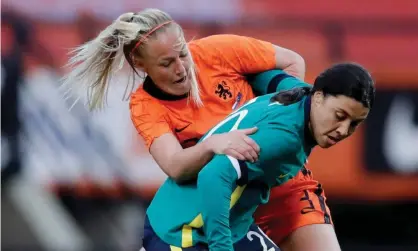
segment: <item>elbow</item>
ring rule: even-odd
[[[189,178],[186,174],[185,172],[181,171],[174,171],[176,172],[172,172],[171,176],[170,174],[171,179],[173,179],[176,183],[181,184],[185,183],[188,179]]]
[[[186,165],[185,165],[179,161],[178,162],[176,157],[172,156],[168,158],[163,159],[165,160],[163,161],[157,161],[157,163],[165,174],[169,177],[174,181],[179,184],[186,182],[192,178],[194,173],[193,172],[191,168]],[[173,163],[177,163],[178,164],[173,164]]]
[[[295,52],[294,61],[294,62],[296,65],[304,70],[305,70],[306,66],[306,64],[304,58],[299,54]]]
[[[173,180],[177,183],[180,184],[184,183],[190,179],[190,176],[187,171],[179,168],[173,168],[173,166],[169,167],[171,168],[166,168],[167,171],[164,172]]]
[[[306,64],[304,58],[298,53],[292,50],[286,49],[280,47],[276,47],[276,64],[277,68],[281,69],[288,73],[288,74],[293,76],[302,80],[305,78]]]
[[[299,78],[303,81],[305,77],[306,65],[304,58],[299,54],[295,52],[293,52],[292,62],[291,63],[290,68],[289,66],[291,72],[294,76]]]
[[[177,149],[168,147],[165,142],[159,141],[152,144],[150,148],[150,152],[154,160],[155,160],[159,167],[166,175],[177,183],[181,183],[187,180],[190,172],[187,165],[181,160],[185,159],[181,153],[183,150],[179,144]]]

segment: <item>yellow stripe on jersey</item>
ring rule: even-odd
[[[231,196],[230,209],[235,205],[241,196],[246,186],[246,185],[242,186],[237,186],[235,190],[234,191]]]
[[[187,225],[184,225],[182,228],[182,247],[187,248],[192,246],[193,244],[192,230],[191,226]]]
[[[182,229],[182,247],[185,248],[191,247],[193,245],[192,228],[199,228],[203,227],[203,219],[201,214],[200,214],[192,220],[189,224],[183,226]],[[246,186],[246,185],[242,186],[237,186],[231,196],[230,209],[237,203],[243,192]],[[177,250],[173,250],[171,251],[175,251]]]
[[[182,251],[182,248],[177,247],[173,246],[170,245],[170,251]]]

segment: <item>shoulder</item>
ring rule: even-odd
[[[189,44],[191,46],[205,45],[214,43],[223,43],[227,42],[232,39],[233,40],[245,38],[246,37],[242,36],[231,34],[216,34],[218,35],[213,35],[205,37],[190,41]]]
[[[160,117],[165,114],[165,110],[163,105],[156,99],[149,94],[140,86],[131,96],[130,99],[130,104],[129,104],[132,118],[133,117]]]
[[[297,128],[293,125],[285,123],[278,121],[269,121],[263,125],[256,125],[259,129],[255,134],[250,136],[252,139],[258,143],[261,149],[259,159],[263,163],[273,160],[286,159],[297,155],[303,147],[303,142],[302,142],[300,133]]]
[[[265,42],[251,37],[246,36],[231,34],[217,34],[190,41],[188,45],[192,48],[199,47],[212,47],[214,48],[218,46],[226,45],[231,46],[229,45],[233,44],[236,46],[238,46],[244,43]]]
[[[234,40],[235,40],[240,36],[228,34],[221,34],[219,35],[213,35],[194,40],[190,41],[188,44],[190,50],[193,56],[193,58],[202,61],[209,60],[210,61],[221,56],[220,53],[224,53],[225,51],[223,48],[227,46],[230,47]]]
[[[268,101],[268,106],[266,112],[267,119],[265,123],[268,124],[268,127],[274,130],[280,131],[280,135],[285,136],[290,140],[292,144],[302,143],[300,140],[303,134],[305,125],[305,111],[304,107],[306,98],[304,98],[299,101],[289,105],[284,105],[278,102],[272,102]],[[272,95],[268,95],[269,97]]]

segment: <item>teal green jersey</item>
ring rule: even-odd
[[[199,243],[208,243],[210,250],[233,250],[233,243],[239,240],[245,235],[253,221],[252,216],[258,205],[267,203],[271,187],[279,185],[294,177],[303,166],[314,144],[306,125],[309,119],[310,107],[310,96],[290,105],[285,105],[271,101],[275,93],[255,98],[233,113],[209,131],[201,140],[201,142],[213,134],[225,133],[234,130],[258,126],[258,131],[250,136],[261,148],[259,160],[254,163],[239,161],[229,156],[223,155],[216,155],[200,172],[196,181],[180,185],[168,178],[157,192],[147,211],[147,215],[151,225],[158,236],[168,244],[179,247],[189,247]],[[301,82],[293,77],[284,77],[279,84],[284,85],[290,81]]]

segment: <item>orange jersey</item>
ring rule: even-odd
[[[274,46],[270,43],[247,37],[232,35],[216,35],[189,42],[189,48],[197,69],[197,77],[204,106],[198,108],[188,102],[188,97],[177,100],[165,100],[152,93],[156,88],[148,85],[153,85],[152,81],[146,82],[132,95],[130,105],[132,121],[137,130],[144,139],[148,149],[151,145],[153,140],[166,133],[173,133],[177,138],[183,147],[188,147],[193,145],[211,128],[232,112],[234,106],[238,106],[253,98],[254,94],[250,85],[244,75],[252,74],[274,69],[276,65]]]

